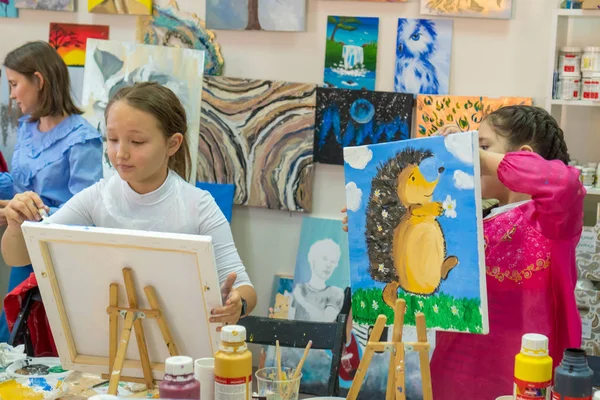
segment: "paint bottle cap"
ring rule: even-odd
[[[546,336],[539,334],[531,333],[523,335],[522,340],[522,344],[521,353],[526,355],[538,357],[548,356],[548,344],[549,340]]]
[[[563,47],[559,50],[562,52],[569,53],[578,53],[582,52],[582,49],[580,47],[576,47],[566,46],[567,47]]]
[[[225,342],[232,343],[243,343],[246,339],[246,329],[242,326],[232,325],[230,326],[226,326],[222,327],[221,334],[221,340]]]
[[[194,373],[193,364],[193,360],[191,357],[183,356],[174,356],[166,359],[165,364],[165,373],[174,376],[189,375]]]
[[[584,50],[586,52],[600,52],[600,47],[592,46],[588,47],[585,47]]]

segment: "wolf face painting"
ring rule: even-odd
[[[449,86],[450,62],[451,54],[453,21],[446,20],[407,19],[402,18],[398,20],[397,37],[396,62],[394,88],[395,92],[418,94],[448,94]]]

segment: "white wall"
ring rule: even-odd
[[[512,20],[454,19],[454,31],[450,91],[456,95],[521,96],[533,97],[536,103],[543,106],[546,87],[551,14],[558,1],[552,0],[514,0],[514,16]],[[309,0],[307,33],[286,33],[217,31],[217,41],[221,45],[226,64],[225,71],[227,76],[322,83],[326,24],[326,15],[376,16],[380,18],[379,48],[377,90],[393,90],[393,76],[395,52],[395,31],[398,17],[419,17],[419,0],[411,0],[407,3],[380,3]],[[260,297],[257,313],[265,314],[271,289],[273,273],[293,273],[302,215],[268,210],[236,207],[233,217],[233,228],[235,240]],[[88,14],[86,0],[78,0],[78,13],[65,13],[21,10],[19,19],[0,19],[0,55],[1,59],[11,49],[29,40],[47,39],[49,22],[72,22],[110,25],[110,39],[135,41],[135,17],[128,16]],[[344,183],[342,167],[317,165],[314,189],[314,206],[312,215],[317,217],[340,218],[339,210],[344,204]],[[586,159],[600,156],[599,146],[590,146],[585,137],[590,131],[589,126],[575,122],[572,131],[567,132],[572,153],[576,158],[578,152]],[[179,0],[180,8],[204,16],[204,0]],[[594,110],[577,110],[577,116],[589,121],[592,112],[597,119],[599,107]],[[597,37],[597,25],[583,34],[589,38]]]

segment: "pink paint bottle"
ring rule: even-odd
[[[159,394],[161,398],[168,399],[200,399],[200,383],[195,379],[192,358],[185,356],[176,356],[165,359],[165,375],[159,386]]]

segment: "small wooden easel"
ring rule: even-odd
[[[390,360],[386,396],[386,400],[406,400],[404,356],[406,350],[419,352],[423,394],[424,400],[433,400],[429,356],[430,346],[427,339],[425,315],[421,313],[416,313],[417,343],[402,343],[402,336],[406,306],[405,300],[397,299],[395,306],[395,311],[392,342],[380,342],[387,319],[384,315],[379,315],[377,319],[373,330],[368,342],[357,372],[347,396],[346,400],[356,400],[370,364],[374,353],[385,351],[390,352]]]
[[[109,316],[109,375],[102,375],[106,379],[110,378],[108,394],[117,395],[119,381],[129,381],[145,383],[148,391],[154,389],[154,383],[152,370],[143,328],[142,320],[148,318],[156,319],[165,342],[172,357],[180,354],[174,342],[165,318],[161,310],[154,288],[147,285],[144,290],[151,309],[139,309],[133,278],[133,271],[129,268],[123,268],[123,274],[126,292],[130,307],[119,307],[119,283],[110,284],[110,302],[107,312]],[[135,332],[144,378],[121,377],[121,373],[124,363],[132,329],[136,329]],[[124,324],[119,341],[118,322],[121,315],[124,319]]]

